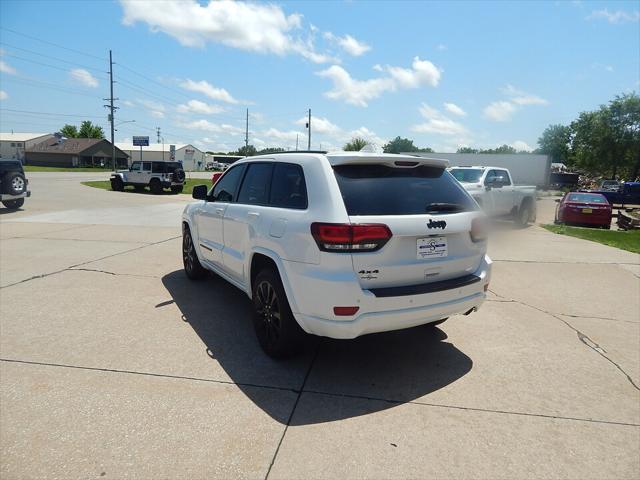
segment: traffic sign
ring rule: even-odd
[[[142,147],[143,146],[149,146],[149,136],[133,136],[133,145]]]

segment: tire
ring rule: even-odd
[[[18,198],[20,199],[2,201],[3,205],[8,209],[14,210],[17,209],[21,208],[24,204],[24,198]]]
[[[114,191],[123,191],[124,189],[124,184],[121,178],[119,177],[114,177],[116,178],[111,178],[110,182],[111,184],[111,189]]]
[[[514,222],[517,226],[521,227],[525,227],[528,225],[531,214],[531,208],[528,203],[524,203],[518,210],[515,214]]]
[[[12,195],[19,195],[25,192],[27,184],[25,177],[22,173],[18,172],[12,173],[7,173],[3,181],[5,192]]]
[[[172,193],[177,194],[181,193],[183,190],[183,186],[172,186],[171,189]]]
[[[200,263],[196,253],[189,227],[183,224],[183,237],[182,248],[183,264],[186,275],[192,280],[199,280],[204,278],[207,272]]]
[[[150,189],[153,194],[160,194],[163,192],[163,188],[160,181],[159,180],[155,178],[151,180],[150,185]]]
[[[176,168],[173,172],[174,178],[177,182],[182,182],[186,179],[186,175],[184,170],[180,168]]]
[[[281,281],[277,272],[270,268],[266,268],[258,273],[252,286],[254,311],[253,320],[255,332],[260,346],[267,355],[273,358],[285,358],[297,353],[304,343],[305,334],[293,316]]]

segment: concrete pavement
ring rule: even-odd
[[[637,255],[578,239],[554,235],[536,226],[522,230],[502,229],[491,238],[490,253],[495,262],[489,302],[476,314],[451,319],[437,329],[420,328],[367,336],[353,341],[316,340],[301,357],[285,362],[271,361],[261,353],[252,331],[249,302],[245,295],[216,277],[194,284],[181,272],[179,215],[189,197],[124,194],[79,186],[80,174],[29,175],[34,194],[22,211],[0,214],[0,477],[5,478],[509,478],[636,478],[640,477],[640,260]],[[548,210],[553,200],[542,200],[540,211]]]

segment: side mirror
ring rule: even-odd
[[[205,200],[207,197],[208,189],[207,185],[197,185],[193,187],[192,193],[192,197],[197,200]]]
[[[555,199],[556,204],[557,203],[560,203],[561,201],[561,199]]]

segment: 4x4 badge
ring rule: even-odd
[[[427,224],[427,226],[429,229],[436,228],[440,228],[444,229],[446,226],[446,221],[442,220],[440,221],[436,221],[434,222],[431,218]]]

